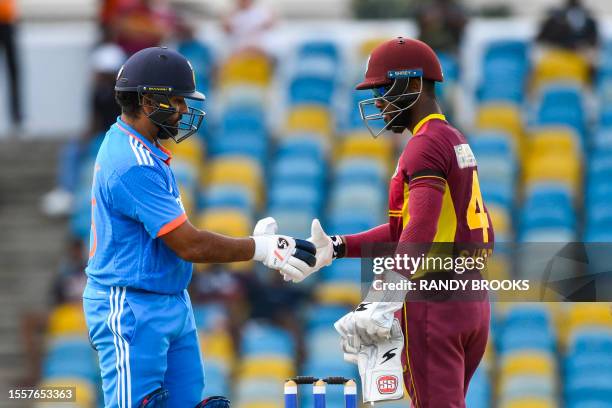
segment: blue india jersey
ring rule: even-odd
[[[90,236],[90,253],[86,272],[90,280],[102,285],[120,287],[127,287],[165,294],[176,294],[186,289],[192,275],[192,264],[179,258],[159,237],[182,225],[187,219],[174,175],[170,167],[170,152],[157,143],[153,143],[138,133],[119,118],[106,134],[96,158],[92,187],[92,222]]]

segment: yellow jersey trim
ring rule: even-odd
[[[422,127],[425,123],[433,119],[438,119],[446,121],[446,119],[445,115],[441,114],[430,114],[417,123],[412,132],[413,135],[417,134],[417,133]]]

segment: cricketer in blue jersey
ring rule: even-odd
[[[192,262],[217,263],[255,260],[288,276],[298,276],[315,263],[315,247],[309,242],[275,234],[274,220],[266,219],[259,221],[253,237],[233,238],[194,228],[187,219],[171,165],[171,153],[159,144],[159,140],[171,138],[178,142],[197,132],[205,113],[188,106],[186,100],[204,100],[204,95],[196,91],[193,70],[189,62],[180,54],[162,47],[143,49],[128,59],[118,74],[115,90],[122,114],[106,134],[97,156],[92,185],[92,218],[89,261],[86,270],[88,281],[83,296],[84,311],[92,344],[98,352],[105,408],[153,407],[157,408],[228,407],[230,402],[220,396],[203,400],[205,380],[191,303],[186,290],[192,275]]]

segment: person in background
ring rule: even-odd
[[[173,37],[177,24],[177,15],[167,0],[117,0],[120,4],[110,5],[108,10],[103,10],[102,18],[106,19],[106,25],[108,33],[124,51],[129,56],[142,49],[161,45],[166,40]]]
[[[19,66],[18,62],[19,56],[15,40],[17,17],[16,0],[0,0],[0,46],[4,51],[6,59],[10,96],[10,113],[12,124],[16,127],[20,126],[23,119],[20,94],[19,86],[20,78]]]
[[[598,27],[597,22],[594,18],[589,10],[583,5],[581,0],[567,0],[564,6],[550,10],[546,18],[543,22],[536,39],[540,44],[578,51],[597,48],[599,42]]]
[[[90,101],[91,118],[89,128],[77,139],[68,141],[60,153],[57,181],[57,187],[43,197],[42,206],[43,212],[50,216],[62,216],[67,215],[74,209],[74,198],[79,186],[79,180],[87,179],[87,188],[91,174],[91,169],[87,167],[87,157],[94,158],[106,131],[114,122],[121,112],[114,99],[114,87],[116,74],[126,58],[125,53],[117,45],[106,43],[96,48],[92,54],[90,62],[93,73]],[[84,224],[89,228],[89,221]],[[87,199],[86,208],[89,204],[89,199]]]
[[[228,37],[233,54],[244,51],[261,52],[263,51],[264,34],[274,26],[276,19],[274,15],[270,10],[263,6],[258,4],[253,0],[238,0],[236,4],[236,8],[228,15],[223,18],[222,23],[223,28]]]
[[[418,10],[416,18],[419,32],[418,39],[428,44],[437,52],[445,52],[457,55],[456,54],[462,39],[464,30],[468,20],[466,11],[456,0],[434,0]]]

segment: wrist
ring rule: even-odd
[[[342,258],[346,256],[346,243],[344,237],[340,235],[332,235],[334,236],[330,236],[330,238],[332,242],[333,254],[332,259]]]
[[[268,239],[264,236],[253,236],[249,237],[254,241],[254,253],[252,259],[256,261],[262,262],[265,260],[267,253]]]

